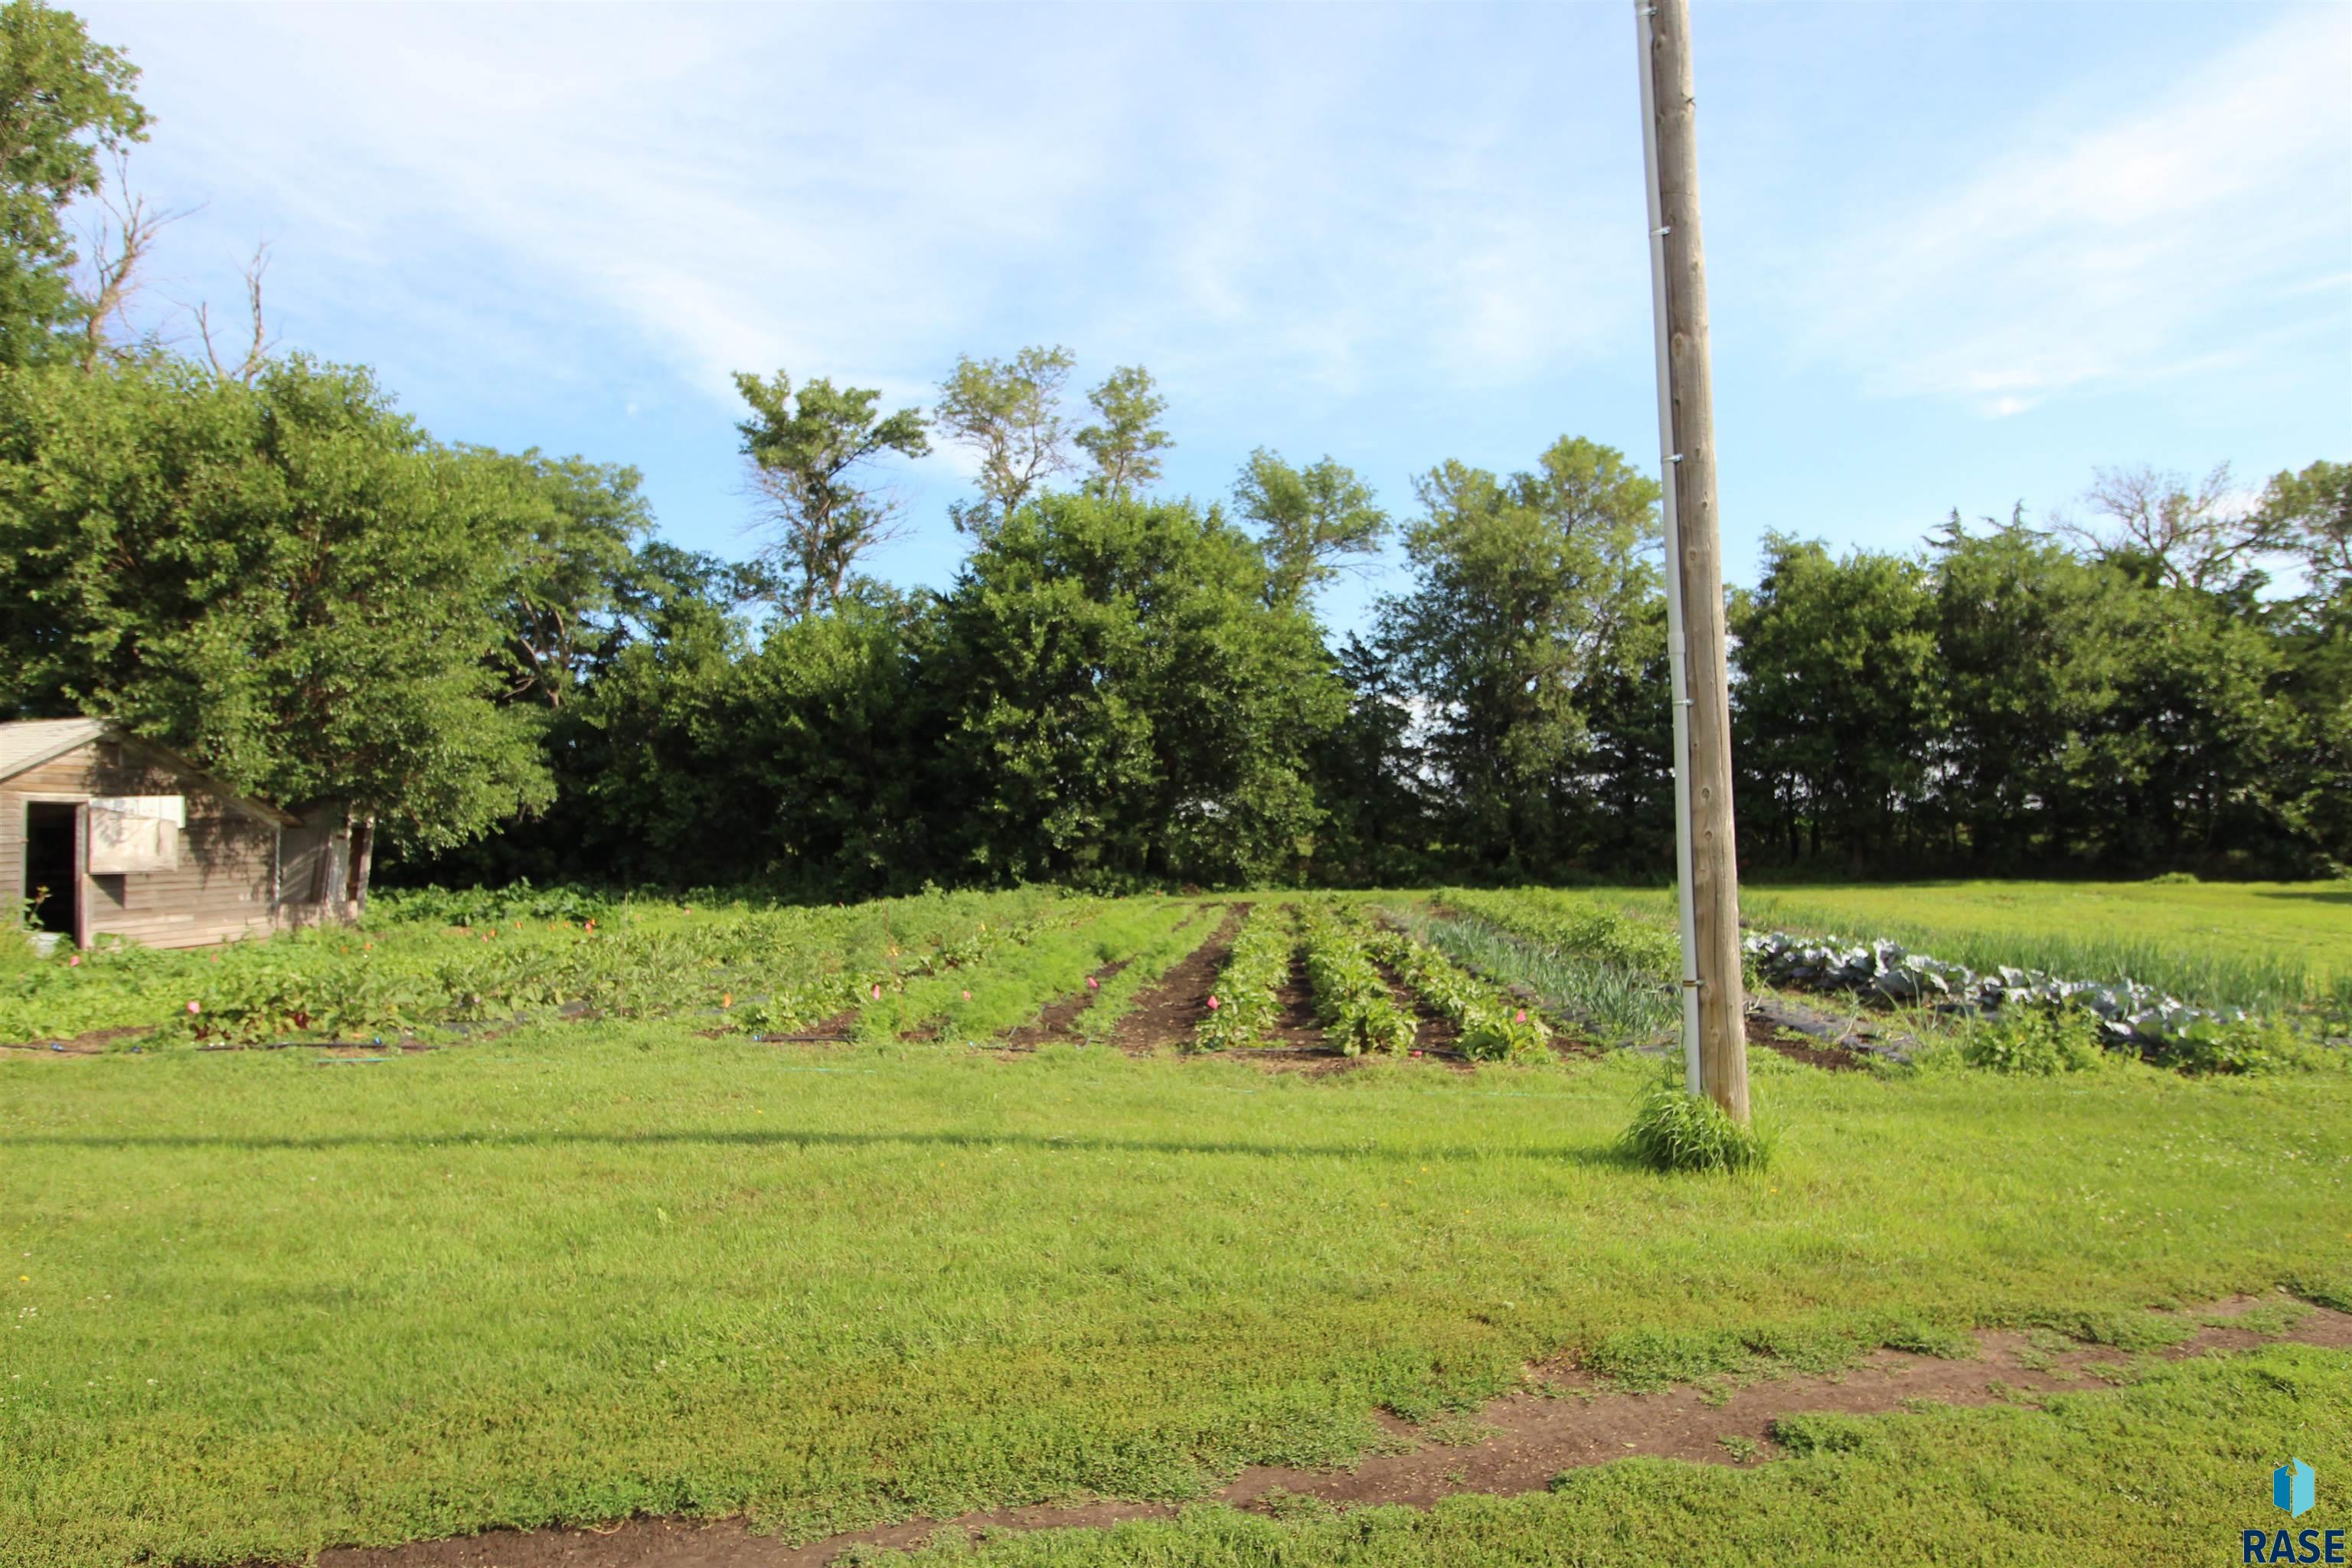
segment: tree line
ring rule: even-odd
[[[664,542],[633,468],[436,441],[362,371],[272,350],[251,276],[252,344],[229,359],[126,324],[154,227],[100,161],[147,132],[131,68],[67,13],[11,0],[0,19],[0,716],[107,712],[184,750],[234,785],[278,801],[342,800],[409,879],[759,884],[812,899],[1045,879],[1096,888],[1662,875],[1672,864],[1671,756],[1656,485],[1612,447],[1566,437],[1507,475],[1448,460],[1423,473],[1399,518],[1344,464],[1253,451],[1213,500],[1160,494],[1169,405],[1142,366],[1119,367],[1074,402],[1075,355],[1056,345],[953,363],[921,409],[822,377],[740,374],[740,449],[764,525],[757,556],[734,562]],[[2319,461],[2242,497],[2222,471],[2195,482],[2145,468],[2098,473],[2080,521],[1951,518],[1908,552],[1768,540],[1759,583],[1729,594],[1743,860],[1857,871],[2328,872],[2352,862],[2352,465]],[[978,478],[948,509],[966,553],[944,592],[896,589],[865,568],[907,518],[893,474],[938,441],[967,448]],[[1407,572],[1361,631],[1336,637],[1318,611],[1328,582],[1394,542]],[[121,221],[78,247],[64,215],[111,188]]]

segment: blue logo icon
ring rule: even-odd
[[[2292,1516],[2298,1517],[2314,1508],[2315,1496],[2315,1471],[2305,1462],[2297,1457],[2274,1469],[2273,1500],[2276,1507],[2288,1512]]]

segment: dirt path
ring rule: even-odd
[[[1123,1050],[1149,1056],[1162,1047],[1179,1046],[1190,1039],[1197,1020],[1205,1014],[1207,999],[1213,993],[1247,907],[1234,904],[1203,942],[1153,985],[1141,992],[1112,1034],[1111,1043]]]
[[[1678,1387],[1647,1395],[1612,1392],[1572,1365],[1530,1368],[1529,1391],[1503,1396],[1476,1415],[1416,1427],[1383,1415],[1380,1423],[1411,1450],[1364,1458],[1353,1470],[1318,1471],[1254,1466],[1214,1495],[1222,1502],[1263,1510],[1276,1494],[1311,1495],[1342,1507],[1389,1504],[1425,1507],[1457,1493],[1514,1494],[1545,1489],[1558,1472],[1638,1455],[1750,1468],[1777,1457],[1771,1424],[1797,1413],[1891,1414],[1922,1401],[1978,1406],[2103,1385],[2093,1367],[2124,1362],[2123,1352],[2095,1346],[2047,1350],[2021,1332],[1980,1334],[1980,1358],[1960,1362],[1882,1349],[1840,1374],[1786,1374],[1738,1386]],[[1123,1520],[1172,1516],[1171,1504],[1106,1501],[1076,1506],[1018,1508],[940,1521],[917,1520],[796,1546],[751,1532],[740,1521],[629,1520],[601,1530],[505,1531],[388,1548],[329,1550],[320,1568],[821,1568],[857,1547],[923,1545],[942,1529],[974,1537],[995,1531],[1107,1526]],[[2164,1354],[2169,1359],[2238,1352],[2273,1342],[2305,1343],[2352,1352],[2352,1314],[2316,1307],[2281,1336],[2231,1326],[2207,1327]],[[2199,1315],[2234,1317],[2265,1301],[2239,1297]]]
[[[1766,1018],[1750,1012],[1744,1019],[1745,1037],[1750,1046],[1765,1047],[1790,1059],[1832,1071],[1864,1071],[1867,1064],[1853,1050],[1843,1046],[1820,1044],[1796,1035]]]
[[[71,1037],[0,1044],[0,1050],[35,1052],[79,1056],[103,1055],[110,1044],[154,1033],[152,1026],[130,1026],[89,1031]]]
[[[1314,1005],[1312,988],[1302,956],[1294,952],[1289,975],[1276,994],[1282,1009],[1265,1036],[1268,1046],[1306,1050],[1327,1049],[1326,1037]]]
[[[1007,1049],[1033,1049],[1050,1043],[1079,1041],[1084,1037],[1076,1026],[1077,1020],[1091,1007],[1100,993],[1094,987],[1123,971],[1133,960],[1124,959],[1101,966],[1089,976],[1089,983],[1066,997],[1047,1005],[1034,1023],[1021,1026],[1007,1033],[1001,1043]]]

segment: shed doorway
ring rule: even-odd
[[[29,802],[26,805],[23,897],[28,901],[27,915],[31,928],[57,933],[70,941],[78,940],[80,885],[78,832],[79,805],[75,803]]]

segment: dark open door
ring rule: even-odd
[[[82,947],[87,942],[85,900],[83,895],[83,812],[79,804],[37,801],[26,803],[23,897],[29,901],[29,919],[32,929],[58,933]]]

